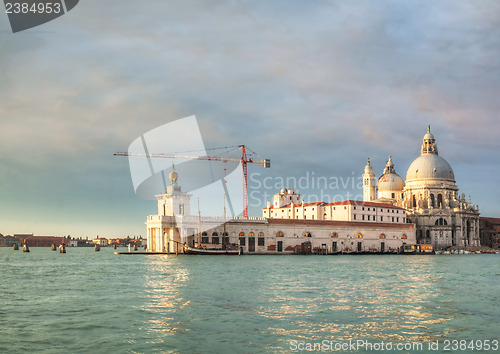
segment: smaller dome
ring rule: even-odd
[[[282,190],[281,188],[280,194],[286,194],[287,192],[287,191],[284,187]]]
[[[431,134],[429,130],[424,136],[423,139],[428,140],[435,140],[435,139],[432,133]]]
[[[395,172],[394,165],[391,155],[389,158],[386,164],[383,175],[379,179],[377,183],[377,189],[379,192],[388,191],[402,191],[405,185],[404,180]]]
[[[405,184],[403,180],[400,176],[395,173],[386,173],[380,177],[377,183],[377,189],[379,192],[386,191],[401,191],[405,188]]]
[[[364,170],[366,174],[374,173],[373,172],[373,166],[372,168],[369,158],[368,160]]]

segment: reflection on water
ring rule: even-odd
[[[170,256],[156,256],[154,257],[148,257],[147,261],[144,289],[143,289],[146,301],[140,308],[149,313],[147,327],[149,332],[157,332],[163,335],[172,335],[179,333],[185,332],[189,329],[183,327],[176,319],[176,314],[190,304],[190,299],[185,299],[181,290],[183,284],[189,280],[189,270],[179,262],[177,257]]]
[[[487,303],[471,307],[470,298],[483,299],[487,302],[492,300],[492,287],[498,294],[498,285],[491,285],[492,276],[498,282],[498,274],[481,274],[481,263],[471,265],[472,256],[468,258],[425,256],[418,257],[397,256],[285,257],[212,257],[168,256],[149,259],[144,290],[147,297],[142,309],[151,314],[145,326],[148,333],[163,336],[161,340],[175,348],[194,339],[200,349],[217,348],[221,345],[238,343],[250,351],[256,345],[263,349],[280,351],[287,348],[287,344],[291,339],[309,341],[333,340],[337,342],[352,340],[423,342],[446,338],[456,339],[471,338],[480,331],[483,339],[485,334],[482,326],[477,326],[477,313],[471,311],[475,308],[482,308],[484,317],[488,317]],[[474,286],[463,286],[463,268],[467,268]]]

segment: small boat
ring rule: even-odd
[[[227,247],[224,249],[220,248],[216,249],[212,248],[213,249],[189,247],[190,246],[184,245],[184,253],[187,254],[208,255],[239,255],[240,253],[239,249],[237,248]]]
[[[64,244],[61,244],[59,247],[59,253],[66,253],[66,248]]]

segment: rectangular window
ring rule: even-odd
[[[363,214],[362,216],[362,220],[365,220],[365,216]]]
[[[258,237],[258,246],[265,246],[265,238],[263,237]]]
[[[381,216],[380,219],[381,223],[383,220],[383,216]]]
[[[239,237],[240,246],[244,246],[246,245],[245,238],[246,237]]]
[[[201,241],[203,243],[209,243],[209,237],[207,236],[202,236]]]
[[[219,244],[219,237],[217,236],[213,236],[212,239],[212,244]]]
[[[354,220],[356,220],[356,214],[354,214],[353,217]]]

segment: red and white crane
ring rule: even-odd
[[[162,158],[180,159],[199,160],[204,160],[226,162],[241,162],[243,171],[243,217],[248,219],[248,194],[247,189],[248,185],[247,172],[247,163],[254,163],[265,168],[270,168],[270,159],[255,160],[251,157],[247,157],[247,150],[257,156],[259,155],[249,149],[244,145],[239,145],[232,148],[239,148],[242,154],[241,158],[234,158],[222,156],[192,155],[186,155],[179,153],[139,153],[117,152],[112,155],[117,156],[135,156],[139,157]],[[225,147],[224,149],[231,148],[229,147]],[[216,150],[214,149],[206,149],[209,150]]]

